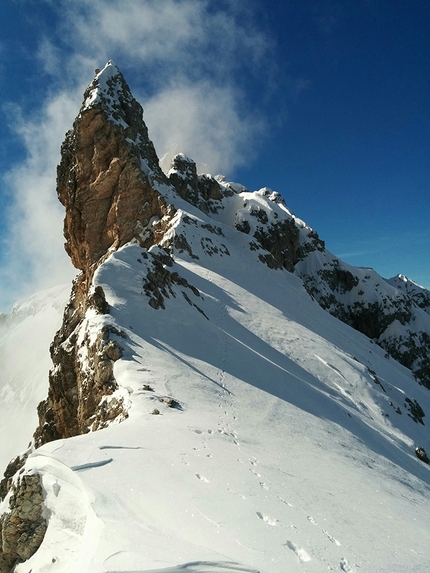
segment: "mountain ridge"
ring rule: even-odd
[[[414,445],[428,442],[425,414],[429,408],[429,391],[373,341],[348,326],[350,308],[368,292],[375,296],[360,307],[383,323],[387,317],[401,326],[386,339],[404,336],[408,317],[421,328],[427,326],[426,292],[400,278],[392,284],[368,270],[349,267],[328,252],[316,232],[292,214],[281,195],[267,188],[253,193],[221,176],[198,175],[194,162],[181,153],[174,158],[168,174],[162,172],[142,118],[142,112],[116,66],[110,61],[88,88],[73,130],[67,134],[57,175],[59,197],[66,210],[65,226],[66,248],[79,272],[52,347],[48,397],[38,406],[39,422],[31,449],[10,465],[2,484],[0,572],[71,572],[78,562],[81,571],[240,571],[272,573],[328,568],[350,571],[426,570],[425,526],[428,504],[428,467],[414,456]],[[377,523],[389,531],[373,550],[368,549]],[[145,544],[143,549],[127,524],[131,521]],[[410,530],[405,537],[399,524],[406,515]],[[356,524],[347,515],[354,508]],[[403,551],[391,551],[394,543]]]

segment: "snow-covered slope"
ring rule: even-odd
[[[0,414],[2,432],[0,434],[0,466],[3,471],[10,459],[27,448],[37,423],[37,405],[46,395],[48,384],[48,372],[52,365],[49,353],[49,348],[56,330],[60,327],[64,307],[68,299],[70,288],[68,284],[35,294],[23,302],[15,305],[10,313],[0,315]]]
[[[150,193],[160,195],[164,206],[140,228],[141,236],[118,247],[122,228],[115,227],[119,240],[97,260],[76,241],[76,259],[84,262],[53,346],[55,365],[51,373],[49,394],[39,412],[39,448],[32,447],[22,468],[14,476],[0,508],[3,556],[17,555],[16,563],[0,561],[0,571],[22,573],[171,573],[185,571],[196,573],[282,573],[335,571],[376,573],[427,572],[430,559],[430,467],[415,456],[415,445],[430,447],[426,413],[430,412],[430,392],[371,339],[324,311],[294,271],[320,257],[323,269],[329,257],[316,233],[293,215],[279,195],[267,189],[252,193],[219,177],[198,176],[190,159],[178,155],[167,179],[140,156],[148,142],[138,135],[130,143],[133,160],[138,156]],[[106,81],[93,82],[91,90],[111,90],[106,111],[114,135],[129,127],[126,113],[117,115],[116,72],[109,67]],[[96,174],[105,199],[119,163],[103,158],[108,171]],[[103,121],[91,105],[105,105],[103,98],[90,96],[82,111],[103,127]],[[25,390],[35,403],[46,394],[46,382],[38,384]],[[81,135],[77,130],[68,136],[70,166]],[[78,234],[69,226],[73,241],[91,230],[82,211]],[[340,284],[349,285],[350,278],[342,267]],[[62,437],[47,443],[47,430]],[[123,165],[130,166],[121,147]],[[60,176],[69,184],[67,169]],[[78,179],[72,196],[80,192]],[[36,425],[28,419],[28,432]]]
[[[219,252],[208,258],[199,248],[201,236],[191,232],[186,236],[196,258],[177,255],[168,271],[181,277],[201,293],[173,283],[163,301],[166,310],[152,308],[143,286],[159,246],[147,252],[135,244],[121,248],[98,269],[93,283],[102,287],[111,308],[109,316],[89,312],[85,327],[90,334],[106,323],[122,334],[116,337],[124,354],[115,364],[115,377],[129,404],[129,419],[102,431],[47,444],[30,455],[25,468],[41,472],[49,511],[48,531],[38,552],[16,570],[21,573],[49,571],[260,571],[264,573],[291,571],[425,571],[429,561],[429,468],[414,456],[414,443],[428,443],[428,429],[408,416],[406,397],[428,406],[428,391],[418,386],[405,368],[384,357],[384,352],[369,340],[323,311],[306,293],[299,280],[290,273],[259,266],[256,255],[247,248],[245,236],[222,227],[224,237],[210,237]],[[222,252],[221,244],[228,244],[229,256]],[[173,398],[172,408],[164,398]]]
[[[430,389],[430,292],[402,275],[386,280],[372,269],[354,267],[345,263],[328,251],[317,233],[291,211],[280,194],[268,188],[264,188],[252,193],[239,184],[226,182],[222,175],[212,179],[209,175],[197,176],[194,162],[180,154],[174,160],[168,177],[183,197],[218,220],[248,235],[250,248],[258,252],[260,261],[272,268],[285,268],[301,278],[308,293],[328,312],[374,340],[390,355],[413,372],[419,383]]]
[[[402,275],[386,280],[372,269],[354,267],[345,263],[328,251],[317,233],[294,215],[280,194],[267,188],[251,193],[237,184],[229,184],[219,179],[219,186],[228,194],[219,201],[211,201],[212,216],[249,235],[250,248],[259,252],[259,260],[274,268],[286,268],[301,278],[308,293],[329,313],[371,338],[393,357],[413,372],[418,382],[430,389],[430,292]]]
[[[295,271],[303,280],[308,291],[319,303],[327,311],[371,338],[393,357],[412,371],[419,382],[430,389],[430,292],[402,275],[386,280],[372,269],[354,267],[345,263],[326,250],[315,249],[296,265]]]

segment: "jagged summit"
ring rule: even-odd
[[[101,71],[96,71],[96,75],[93,81],[88,87],[84,94],[84,101],[82,105],[81,111],[83,111],[99,106],[110,112],[110,120],[115,123],[125,128],[130,126],[133,122],[131,117],[127,117],[127,113],[134,105],[134,99],[128,86],[122,74],[114,62],[110,60]]]
[[[424,294],[430,292],[422,286],[403,274],[399,274],[387,280],[388,283],[398,288],[403,290],[408,293],[416,293],[416,294],[420,293]]]
[[[67,134],[61,150],[61,161],[57,171],[57,190],[59,198],[66,209],[64,232],[67,241],[66,248],[76,268],[86,271],[111,248],[118,248],[130,240],[138,238],[153,216],[161,220],[166,213],[166,205],[160,194],[154,191],[154,185],[168,183],[159,166],[158,159],[144,122],[142,108],[132,95],[121,73],[113,63],[109,62],[97,75],[85,92],[84,102],[71,130]]]
[[[110,60],[101,71],[96,69],[96,74],[93,80],[88,86],[84,93],[84,99],[78,116],[91,109],[101,109],[108,120],[116,125],[120,126],[125,129],[128,137],[130,133],[135,131],[143,140],[148,138],[146,126],[143,121],[143,109],[139,102],[136,101],[123,75],[114,62]],[[140,143],[134,138],[129,138],[136,143]]]

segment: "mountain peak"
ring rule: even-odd
[[[113,62],[109,61],[101,71],[96,70],[96,76],[85,91],[83,104],[71,130],[67,134],[61,149],[61,161],[57,171],[57,190],[60,201],[66,208],[64,230],[67,251],[75,267],[85,271],[102,257],[111,247],[118,248],[132,239],[137,239],[152,217],[162,218],[164,214],[161,197],[154,187],[167,181],[160,167],[156,152],[143,119],[143,109],[133,96],[122,74]]]
[[[132,117],[130,117],[130,110],[135,107],[137,103],[131,93],[131,91],[120,70],[112,60],[109,60],[101,71],[97,70],[95,77],[84,93],[84,101],[80,112],[98,107],[104,109],[111,122],[126,128],[132,124]]]

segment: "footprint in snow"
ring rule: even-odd
[[[269,490],[269,488],[265,482],[260,481],[259,483],[260,487],[261,487],[266,490]]]
[[[269,517],[268,515],[263,514],[260,512],[256,512],[256,513],[259,518],[260,519],[266,523],[271,526],[277,526],[279,522],[277,519]]]
[[[209,480],[205,477],[197,473],[194,475],[200,480],[206,483],[209,483]]]
[[[314,525],[318,525],[317,524],[315,520],[312,516],[307,516],[308,521]]]
[[[291,541],[288,540],[285,545],[298,556],[299,561],[304,562],[308,562],[312,560],[311,558],[306,551],[302,548],[298,546]]]
[[[56,498],[58,495],[61,489],[61,485],[57,482],[55,482],[52,487],[53,492]]]
[[[350,566],[346,558],[342,557],[340,561],[339,566],[340,570],[346,573],[354,573],[354,571]]]
[[[279,496],[277,496],[280,501],[285,504],[289,506],[289,507],[293,507],[293,505],[281,497]]]
[[[338,546],[341,546],[341,543],[327,532],[326,530],[322,530],[323,532],[331,542]]]

